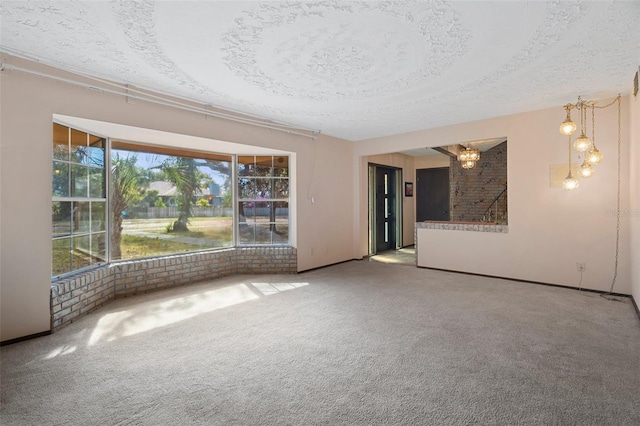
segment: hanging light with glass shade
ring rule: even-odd
[[[457,157],[458,161],[460,162],[463,169],[469,169],[474,168],[476,163],[480,158],[480,152],[478,149],[466,147],[465,149],[460,151]]]
[[[568,137],[568,151],[569,169],[567,177],[563,180],[563,188],[569,190],[575,189],[579,187],[579,180],[573,177],[571,169],[572,167],[571,150],[572,152],[571,138],[571,134]]]
[[[603,157],[602,153],[598,150],[595,144],[595,104],[593,104],[591,108],[592,108],[592,142],[593,140],[592,146],[588,152],[585,159],[586,162],[593,166],[598,164],[602,161]]]
[[[579,137],[575,140],[574,144],[574,148],[579,152],[585,152],[589,151],[592,147],[592,143],[586,135],[586,103],[580,102],[577,107],[580,111],[580,121],[581,133]]]
[[[572,135],[575,131],[577,127],[575,123],[576,122],[572,122],[570,110],[574,107],[572,104],[568,104],[564,107],[566,111],[566,117],[560,126],[559,130],[562,135],[568,136]]]
[[[580,111],[580,136],[573,142],[573,148],[580,153],[584,153],[584,160],[579,169],[578,177],[583,178],[588,178],[594,175],[596,166],[602,161],[603,156],[596,146],[595,139],[595,110],[606,108],[614,104],[618,103],[618,146],[620,143],[621,132],[620,127],[620,111],[621,95],[618,95],[613,101],[608,104],[599,107],[595,101],[585,101],[579,96],[576,104],[568,104],[563,107],[567,114],[565,119],[560,126],[560,133],[569,137],[569,172],[563,183],[563,188],[570,190],[578,188],[580,182],[572,175],[571,168],[571,136],[575,131],[577,127],[575,123],[571,120],[570,111],[573,109]],[[591,108],[591,126],[592,130],[591,139],[586,136],[587,130],[587,110]]]
[[[580,177],[584,178],[588,178],[592,176],[594,172],[594,169],[592,165],[588,163],[585,158],[585,160],[579,169]]]

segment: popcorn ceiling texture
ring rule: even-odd
[[[187,2],[125,1],[83,2],[3,1],[0,5],[2,24],[0,48],[7,53],[34,59],[43,63],[189,99],[202,103],[283,121],[349,140],[360,140],[561,105],[579,93],[588,98],[600,99],[627,92],[640,55],[640,7],[637,2],[542,1],[538,2],[469,2],[398,0],[363,2],[334,0],[295,2]]]

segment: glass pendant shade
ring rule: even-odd
[[[567,111],[567,115],[565,120],[561,124],[559,129],[560,133],[566,136],[568,136],[572,135],[575,131],[577,127],[575,123],[575,122],[572,121],[570,114],[570,110],[567,105],[567,107],[565,107]]]
[[[596,165],[600,163],[602,161],[603,157],[602,153],[594,146],[589,151],[586,155],[586,157],[585,161],[591,165]]]
[[[471,169],[475,167],[475,161],[468,160],[466,161],[462,161],[461,164],[462,168],[465,169]]]
[[[587,162],[585,161],[580,167],[580,176],[584,178],[587,178],[592,176],[594,172],[593,166]]]
[[[592,147],[592,144],[588,137],[582,131],[582,133],[574,142],[574,148],[579,152],[585,152],[589,151]]]
[[[459,152],[457,158],[462,164],[462,168],[472,168],[475,164],[471,165],[467,164],[468,167],[465,167],[465,163],[468,162],[474,163],[480,159],[480,151],[477,149],[467,148]]]
[[[575,189],[579,187],[579,183],[578,179],[574,178],[571,173],[570,171],[569,173],[563,182],[563,188],[567,190],[571,190]]]

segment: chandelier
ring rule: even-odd
[[[460,162],[463,169],[470,169],[474,167],[476,163],[480,158],[480,152],[478,149],[466,147],[465,149],[460,151],[456,159]]]
[[[561,124],[559,129],[560,133],[568,137],[568,149],[569,171],[567,176],[563,182],[563,188],[570,190],[575,189],[579,187],[579,182],[577,178],[572,175],[571,167],[572,165],[572,147],[578,152],[578,156],[583,154],[583,161],[579,169],[579,177],[584,178],[590,178],[595,172],[594,166],[598,165],[602,161],[603,156],[596,146],[595,137],[595,113],[596,109],[603,109],[617,103],[618,107],[618,145],[620,142],[620,105],[621,97],[619,94],[612,102],[606,105],[600,106],[594,101],[584,100],[579,96],[576,104],[566,104],[564,108],[566,112],[566,118]],[[575,109],[580,113],[580,136],[576,138],[572,145],[571,139],[578,127],[571,117],[571,111]],[[587,135],[587,119],[589,111],[591,116],[591,140]]]

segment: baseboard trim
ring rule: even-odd
[[[362,258],[358,259],[354,258],[350,259],[333,263],[308,269],[298,271],[298,274],[301,274],[309,272],[334,266],[354,261],[360,261],[364,259]]]
[[[53,334],[52,333],[50,329],[46,331],[29,335],[16,338],[7,340],[0,342],[0,346],[4,346],[13,344],[28,340],[45,336]]]
[[[632,294],[630,297],[630,298],[634,307],[639,320],[640,320],[640,310],[638,305],[636,302],[636,301]]]
[[[436,270],[467,275],[472,275],[518,282],[562,288],[593,293],[610,295],[612,296],[629,298],[633,299],[631,295],[619,293],[611,293],[607,291],[583,288],[572,286],[536,281],[514,278],[504,277],[485,274],[457,271],[445,269],[429,267],[418,266],[418,268]],[[636,305],[636,310],[638,309]]]

